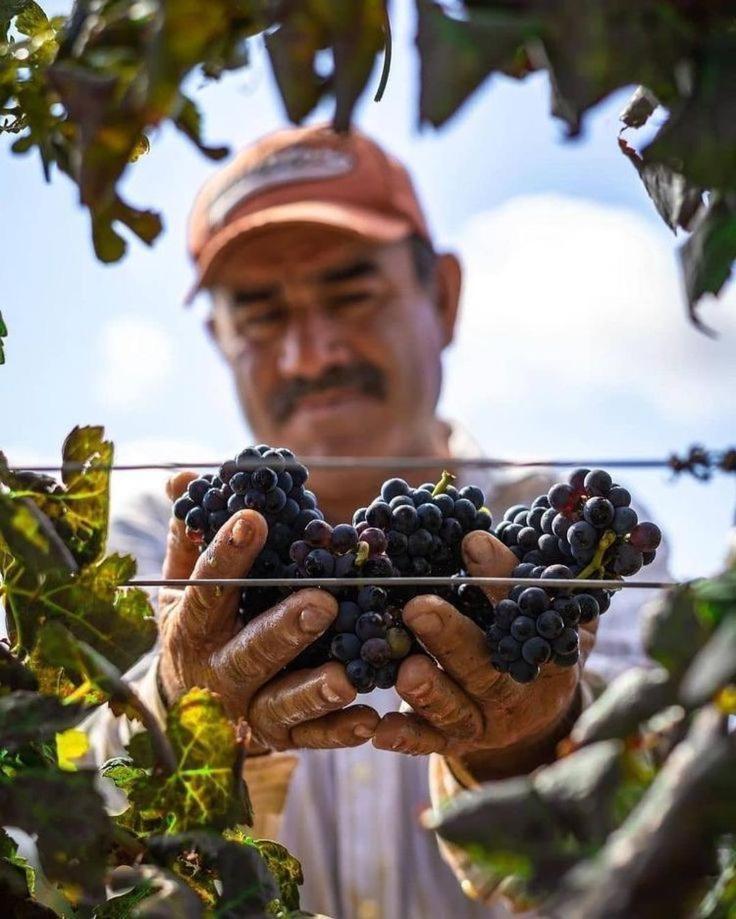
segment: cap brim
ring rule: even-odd
[[[264,209],[255,213],[242,216],[227,224],[208,241],[197,259],[197,278],[185,301],[189,303],[199,291],[212,285],[224,256],[233,246],[242,244],[244,240],[265,234],[275,227],[304,225],[311,226],[317,225],[338,230],[355,237],[377,242],[397,242],[411,232],[412,226],[409,220],[353,206],[321,201],[301,201]]]

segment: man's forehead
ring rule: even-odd
[[[274,282],[287,279],[318,283],[326,280],[339,280],[343,269],[348,269],[359,263],[372,264],[379,272],[389,253],[402,244],[392,243],[380,243],[343,234],[323,233],[318,228],[297,233],[273,232],[266,237],[246,241],[229,252],[218,269],[216,286],[230,287],[239,284]]]

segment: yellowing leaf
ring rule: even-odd
[[[74,761],[82,758],[89,751],[89,742],[86,733],[77,729],[69,729],[61,733],[56,733],[56,746],[58,765],[62,770],[75,771],[78,767]]]

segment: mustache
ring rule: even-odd
[[[298,377],[291,380],[273,396],[271,402],[274,416],[278,422],[285,422],[295,410],[300,399],[313,394],[318,394],[336,388],[353,388],[370,397],[382,400],[386,398],[386,384],[384,374],[375,366],[366,361],[349,365],[332,365],[319,378],[313,379]]]

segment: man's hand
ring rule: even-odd
[[[206,687],[218,693],[230,717],[247,719],[256,747],[283,749],[298,747],[339,747],[360,745],[373,735],[379,719],[375,711],[363,704],[344,708],[355,699],[356,692],[347,679],[343,665],[333,662],[312,670],[304,670],[278,676],[281,670],[328,628],[338,609],[333,597],[321,590],[301,590],[241,628],[237,614],[240,587],[205,587],[192,585],[183,590],[162,589],[159,595],[161,650],[159,671],[162,688],[169,704],[192,686]],[[244,578],[267,539],[267,524],[260,514],[248,510],[237,513],[224,525],[202,555],[185,534],[184,523],[172,517],[163,572],[164,578]],[[182,494],[194,474],[181,472],[171,479],[166,490],[172,500]]]
[[[595,624],[580,627],[580,663],[573,668],[545,667],[536,681],[523,686],[492,668],[483,632],[450,604],[437,597],[428,595],[414,598],[404,607],[404,620],[437,662],[426,656],[413,655],[401,664],[395,687],[412,711],[390,713],[383,718],[373,740],[375,747],[414,754],[437,752],[461,759],[478,780],[530,771],[550,753],[565,727],[575,701],[581,670],[594,642]],[[500,541],[486,532],[473,532],[465,538],[463,548],[467,571],[473,576],[508,576],[519,561]],[[504,588],[486,591],[491,599],[498,600],[507,594]]]

